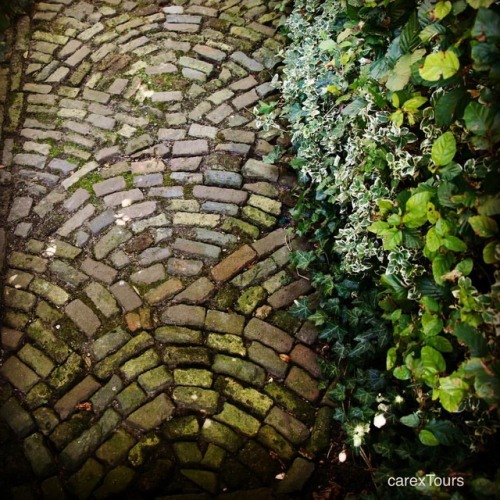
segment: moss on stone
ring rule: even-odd
[[[300,325],[300,320],[289,313],[285,311],[280,310],[273,313],[270,318],[270,322],[279,328],[289,333],[295,333],[298,329]]]
[[[238,289],[231,285],[225,285],[219,290],[214,298],[214,302],[215,308],[221,310],[225,310],[230,309],[233,305],[235,300],[239,293]]]

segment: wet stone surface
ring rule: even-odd
[[[270,84],[284,38],[277,31],[280,15],[277,1],[251,0],[95,0],[36,0],[29,14],[20,17],[5,38],[12,48],[0,66],[0,139],[2,159],[0,173],[0,251],[2,293],[0,422],[4,455],[0,485],[5,498],[138,498],[206,499],[211,498],[303,498],[327,447],[331,408],[323,403],[316,329],[287,314],[296,299],[313,292],[309,282],[289,268],[289,254],[295,242],[288,209],[290,172],[285,165],[268,165],[262,158],[276,146],[277,134],[257,128],[251,109],[275,91]]]

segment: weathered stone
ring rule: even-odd
[[[20,359],[29,366],[41,377],[46,378],[50,374],[54,367],[54,363],[46,356],[40,351],[34,347],[30,344],[25,344],[21,350],[16,354]]]
[[[167,364],[175,366],[180,365],[195,365],[210,366],[210,354],[207,348],[199,347],[180,347],[168,346],[164,352],[164,360]]]
[[[258,436],[258,440],[265,446],[277,454],[281,458],[285,460],[291,460],[295,453],[293,446],[284,438],[272,427],[268,425],[261,426]]]
[[[54,406],[61,419],[66,419],[70,414],[74,412],[77,404],[88,399],[91,396],[100,388],[100,384],[91,376],[89,375],[61,398]]]
[[[176,369],[174,372],[174,380],[177,385],[192,386],[196,386],[206,388],[210,388],[212,384],[213,376],[212,372],[207,370],[197,369]]]
[[[186,276],[193,276],[198,275],[201,271],[203,267],[203,262],[198,260],[182,259],[172,258],[168,260],[167,266],[167,270],[169,274]]]
[[[149,350],[144,353],[136,358],[128,361],[120,367],[120,371],[125,381],[128,381],[136,378],[140,374],[157,366],[161,360],[154,350]]]
[[[257,434],[261,425],[258,419],[247,414],[235,406],[228,403],[225,403],[222,411],[214,416],[214,419],[236,429],[239,432],[249,437],[255,437]]]
[[[193,304],[203,303],[211,294],[215,287],[205,276],[192,283],[187,289],[175,296],[175,302],[185,302]]]
[[[88,337],[92,337],[97,331],[102,324],[96,314],[86,305],[81,300],[77,299],[66,306],[65,311],[70,318]]]
[[[144,296],[145,300],[150,304],[157,304],[177,293],[183,289],[183,285],[181,281],[177,279],[170,279],[155,288],[154,288],[147,292]]]
[[[217,381],[215,388],[225,396],[246,408],[251,412],[256,414],[261,417],[267,414],[268,411],[273,404],[273,400],[264,394],[263,394],[252,388],[246,388],[233,379],[225,377],[220,377]]]
[[[198,435],[199,429],[199,424],[195,416],[190,415],[190,416],[176,418],[164,424],[163,430],[167,438],[172,440],[177,439],[187,439],[192,438]]]
[[[243,441],[238,435],[228,427],[214,420],[207,418],[203,424],[201,434],[202,439],[234,453],[241,447]]]
[[[173,249],[187,254],[194,255],[211,259],[218,259],[222,250],[219,247],[182,238],[177,238],[173,246]]]
[[[205,328],[209,330],[225,333],[241,335],[245,322],[244,316],[234,314],[230,314],[213,310],[209,310],[206,315]]]
[[[94,255],[97,260],[101,260],[107,256],[110,252],[119,246],[123,243],[127,241],[132,237],[132,233],[125,229],[119,226],[114,226],[111,230],[106,233],[94,246]]]
[[[252,318],[246,327],[244,332],[244,336],[250,339],[258,341],[274,349],[279,353],[288,353],[291,349],[293,345],[293,338],[283,331],[263,321],[256,318]]]
[[[118,431],[113,434],[110,439],[103,443],[96,452],[96,456],[102,461],[111,466],[115,466],[127,456],[129,450],[135,443],[135,439],[128,433],[122,429],[118,429]]]
[[[81,266],[81,270],[91,277],[99,280],[109,285],[114,281],[117,275],[117,271],[110,267],[100,262],[91,259],[87,257],[83,262]]]
[[[301,396],[310,401],[315,401],[319,398],[320,394],[318,387],[318,382],[305,371],[300,368],[293,366],[285,382],[285,385]]]
[[[212,275],[215,280],[219,282],[226,281],[231,278],[254,259],[256,255],[255,251],[247,245],[245,245],[229,256],[212,269]]]
[[[151,284],[164,279],[165,277],[165,270],[162,264],[156,264],[149,267],[138,271],[130,275],[131,282],[138,284],[143,285]]]
[[[278,181],[279,171],[277,166],[266,164],[262,162],[253,159],[249,159],[245,164],[242,169],[242,173],[246,178],[251,179],[262,179],[274,182]]]
[[[205,309],[201,307],[184,305],[181,304],[168,307],[163,312],[161,318],[164,323],[183,326],[203,327],[205,320]]]
[[[300,279],[283,288],[279,290],[269,297],[268,301],[270,305],[276,309],[287,306],[292,303],[295,299],[311,290],[312,286],[309,280],[304,279]]]
[[[131,311],[141,306],[142,305],[142,301],[138,295],[129,284],[124,281],[119,281],[110,287],[110,290],[125,311]]]
[[[93,303],[98,310],[107,318],[109,318],[116,314],[118,314],[120,311],[115,300],[111,294],[99,283],[93,282],[87,286],[84,290],[86,294]]]
[[[127,423],[134,427],[138,428],[145,431],[149,431],[158,426],[164,421],[170,418],[175,407],[169,398],[165,394],[161,394],[155,398],[155,399],[143,406],[128,417]]]
[[[0,370],[0,373],[15,387],[22,392],[26,393],[41,379],[36,373],[23,363],[16,357],[12,356],[5,362]]]
[[[207,340],[207,346],[218,351],[226,352],[227,353],[241,356],[245,356],[246,352],[246,349],[242,339],[239,336],[227,334],[226,335],[214,334],[209,334]]]
[[[220,354],[215,354],[214,363],[212,368],[216,373],[220,373],[232,376],[250,384],[258,386],[263,386],[265,379],[265,373],[262,368],[250,362],[242,360],[238,358],[228,356]]]
[[[248,355],[251,360],[267,369],[270,373],[279,378],[283,379],[285,376],[289,365],[284,361],[271,349],[257,342],[252,342],[248,349]]]
[[[288,494],[299,491],[302,491],[305,484],[314,472],[315,468],[314,464],[298,456],[293,462],[290,468],[287,472],[284,478],[277,487],[276,490],[278,494]]]
[[[170,385],[173,381],[172,375],[165,366],[160,366],[141,374],[137,379],[141,387],[150,395],[163,390]]]
[[[155,330],[155,337],[158,341],[170,344],[202,344],[203,339],[201,331],[192,330],[184,327],[174,326],[164,326]]]

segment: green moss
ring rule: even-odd
[[[77,330],[75,326],[70,320],[66,319],[59,323],[59,327],[56,331],[59,338],[68,344],[71,348],[75,349],[79,348],[86,339],[82,333]]]
[[[291,333],[295,333],[298,329],[300,325],[300,320],[289,313],[285,311],[280,310],[273,313],[270,318],[270,322],[279,328],[287,332]]]
[[[235,301],[239,294],[239,290],[235,287],[231,285],[225,285],[219,290],[214,298],[214,304],[216,309],[225,310],[232,308]]]
[[[163,179],[163,185],[166,186],[172,186],[176,185],[175,181],[171,178],[171,174],[172,173],[168,172],[164,174]]]
[[[181,78],[175,73],[165,73],[150,75],[146,73],[144,69],[141,69],[136,75],[141,79],[143,83],[147,85],[149,89],[159,92],[161,91],[176,90],[181,90],[187,88],[190,83],[188,80]]]

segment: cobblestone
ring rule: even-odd
[[[19,488],[6,479],[6,497],[95,498],[142,496],[158,491],[175,496],[269,498],[275,486],[278,496],[303,496],[303,489],[328,446],[331,408],[322,405],[315,328],[309,323],[287,322],[294,299],[311,292],[309,280],[293,280],[287,268],[292,247],[293,233],[277,226],[288,219],[290,174],[260,160],[280,142],[276,135],[259,130],[250,110],[276,91],[269,79],[282,44],[270,3],[254,0],[149,2],[57,0],[34,3],[33,11],[17,20],[10,57],[11,75],[0,67],[0,101],[6,103],[4,149],[0,183],[15,187],[11,202],[4,207],[5,230],[0,230],[0,250],[7,254],[3,278],[5,325],[0,331],[4,360],[0,372],[4,389],[0,412],[10,453],[32,469],[28,485]]]

